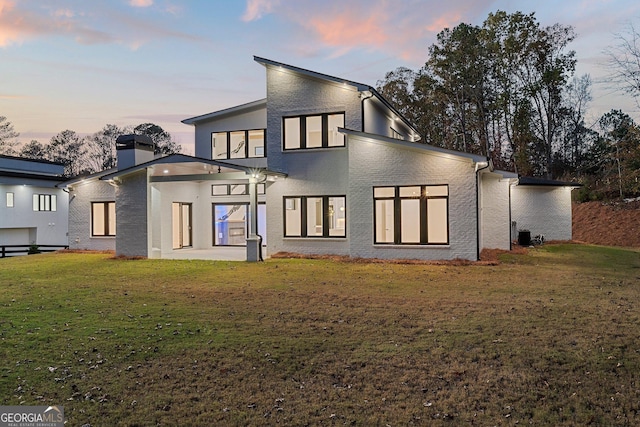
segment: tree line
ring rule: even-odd
[[[452,29],[446,28],[438,34],[436,42],[428,48],[429,56],[423,67],[416,71],[406,68],[393,70],[377,83],[377,89],[419,129],[426,143],[447,148],[489,156],[497,168],[512,171],[524,176],[537,176],[552,179],[576,180],[584,184],[581,198],[627,197],[640,195],[640,131],[629,115],[619,110],[612,110],[591,124],[585,122],[593,84],[589,75],[575,76],[576,60],[574,51],[568,48],[576,36],[572,27],[559,24],[541,27],[534,14],[497,12],[489,14],[481,26],[462,23]],[[640,95],[639,70],[640,55],[633,42],[640,40],[631,25],[628,33],[619,36],[619,43],[609,50],[611,78],[621,89],[634,96]]]
[[[103,171],[117,166],[116,143],[118,136],[125,134],[137,134],[150,136],[155,145],[155,154],[165,154],[179,153],[181,148],[171,135],[156,124],[150,123],[145,123],[135,126],[120,127],[112,124],[107,124],[99,131],[87,136],[82,137],[72,130],[65,130],[52,137],[49,142],[44,144],[34,139],[19,148],[16,138],[20,135],[14,129],[12,124],[4,116],[0,116],[0,154],[11,155],[30,159],[47,160],[64,164],[64,177],[70,177]]]

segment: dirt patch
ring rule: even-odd
[[[572,231],[574,240],[587,243],[611,246],[630,247],[640,247],[640,201],[636,200],[632,202],[596,202],[574,203],[572,207]]]

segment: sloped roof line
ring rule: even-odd
[[[258,100],[239,105],[205,114],[185,119],[180,122],[187,124],[193,125],[199,122],[204,121],[223,116],[229,114],[233,114],[241,112],[246,110],[250,111],[265,106],[266,108],[266,97]]]
[[[338,77],[310,70],[257,56],[253,56],[255,61],[265,66],[269,65],[276,67],[281,67],[290,71],[311,77],[336,83],[349,85],[354,87],[361,92],[369,92],[374,96],[387,108],[410,128],[414,133],[417,141],[422,138],[419,132],[411,122],[407,119],[373,87],[369,85]]]
[[[485,162],[489,159],[485,156],[452,150],[423,143],[410,142],[385,136],[343,128],[338,128],[338,131],[346,135],[348,135],[375,140],[408,148],[418,149],[447,155],[470,159],[474,162]]]

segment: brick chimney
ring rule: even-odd
[[[150,161],[154,159],[154,144],[151,138],[145,135],[131,134],[119,136],[116,141],[117,159],[117,165],[119,171],[143,163]]]

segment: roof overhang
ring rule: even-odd
[[[119,171],[103,174],[99,179],[108,181],[117,180],[125,176],[152,168],[151,182],[192,181],[221,180],[219,179],[232,180],[255,178],[261,176],[274,178],[287,176],[286,174],[261,168],[244,166],[203,158],[179,154],[173,154],[159,158]]]
[[[190,125],[195,125],[199,123],[215,119],[218,119],[230,115],[234,115],[258,110],[266,108],[266,98],[262,99],[221,110],[185,119],[180,122]]]
[[[443,148],[419,142],[410,142],[379,135],[352,130],[343,128],[339,128],[338,131],[346,135],[375,143],[382,143],[410,150],[415,150],[449,158],[466,159],[471,161],[475,164],[485,162],[489,165],[489,160],[487,157]]]
[[[568,187],[577,188],[582,187],[582,184],[571,182],[554,180],[535,177],[518,177],[518,186],[528,186],[551,187]]]

